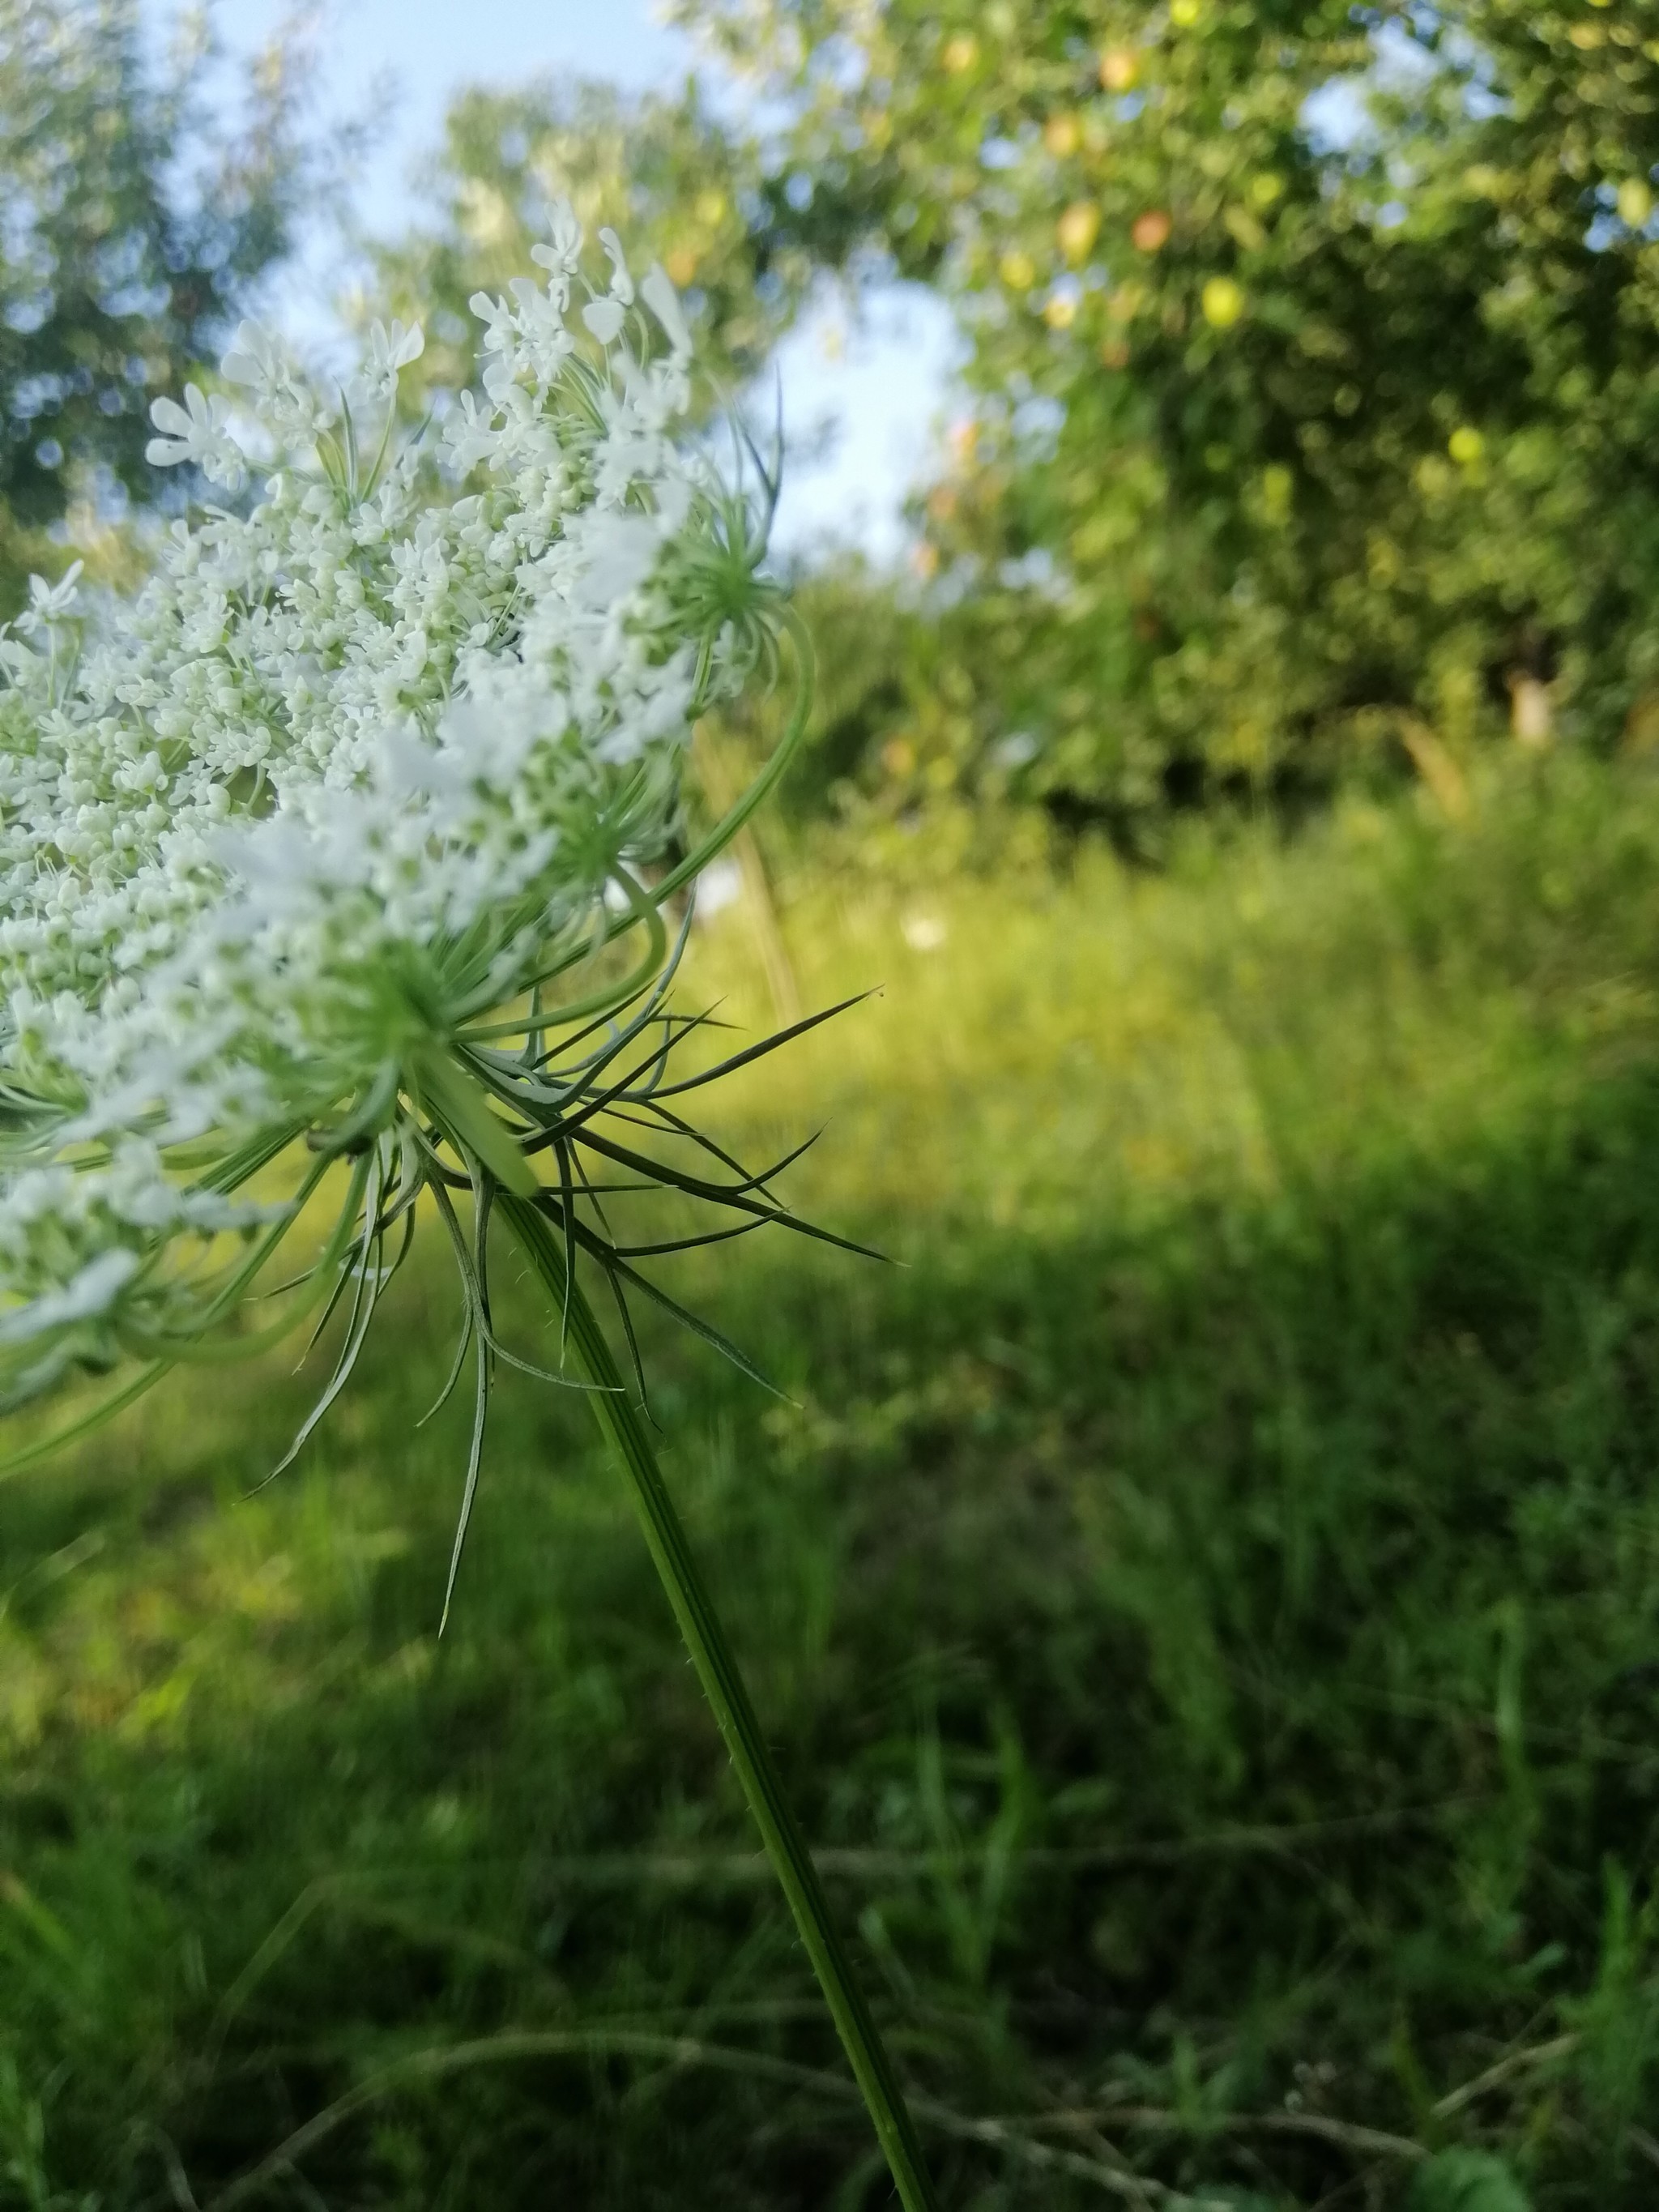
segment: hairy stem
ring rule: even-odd
[[[495,1201],[559,1309],[568,1309],[570,1345],[590,1380],[599,1387],[588,1395],[602,1431],[626,1472],[650,1552],[840,2034],[906,2212],[936,2212],[936,2202],[903,2094],[829,1909],[816,1869],[774,1767],[743,1679],[690,1549],[643,1423],[630,1401],[611,1351],[578,1283],[568,1282],[563,1240],[535,1201],[504,1192]]]

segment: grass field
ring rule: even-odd
[[[948,2207],[1409,2207],[1413,2212],[1634,2212],[1659,2196],[1659,787],[1567,763],[1492,783],[1463,824],[1354,803],[1297,842],[1196,842],[1157,879],[1082,859],[1072,874],[885,890],[825,874],[789,900],[786,924],[808,1003],[884,988],[715,1100],[721,1137],[760,1153],[830,1125],[788,1185],[801,1207],[904,1263],[884,1267],[775,1234],[664,1266],[664,1279],[748,1349],[786,1394],[771,1399],[686,1335],[642,1326],[667,1464],[909,2082]],[[465,1446],[465,1407],[415,1427],[446,1366],[455,1301],[437,1251],[398,1290],[351,1392],[295,1469],[252,1497],[316,1387],[277,1363],[170,1388],[79,1453],[0,1486],[0,2205],[31,2207],[604,2208],[604,2212],[875,2206],[884,2200],[868,2136],[620,1492],[573,1394],[504,1379],[454,1620],[434,1638]],[[761,1022],[738,924],[700,937],[683,994]],[[508,1326],[528,1350],[549,1321],[520,1285]]]

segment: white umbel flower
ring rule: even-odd
[[[399,427],[397,378],[422,351],[420,329],[374,324],[356,398],[326,404],[270,333],[244,323],[224,362],[270,465],[246,510],[176,523],[137,600],[83,619],[76,580],[39,582],[0,657],[0,1387],[29,1396],[73,1368],[137,1352],[161,1365],[228,1316],[303,1198],[332,1170],[349,1185],[330,1260],[366,1278],[388,1222],[457,1182],[531,1188],[524,1147],[550,1156],[559,1139],[545,1040],[571,1002],[635,994],[661,967],[665,939],[649,875],[678,833],[679,777],[692,721],[774,659],[781,603],[759,574],[766,520],[720,485],[685,435],[690,338],[670,286],[653,268],[638,307],[620,240],[604,234],[611,279],[573,331],[565,317],[581,275],[581,232],[566,208],[536,256],[550,279],[480,300],[483,395],[461,394],[429,442]],[[227,402],[194,388],[155,404],[150,458],[234,490],[252,472]],[[287,1205],[251,1208],[236,1192],[278,1159],[301,1162]],[[496,1047],[531,992],[543,994],[541,1057]],[[629,933],[646,950],[621,994],[598,949]]]
[[[396,392],[398,372],[420,358],[424,349],[424,334],[418,325],[406,330],[395,318],[389,328],[377,319],[370,325],[368,357],[364,367],[364,381],[380,396],[389,400]]]
[[[672,1063],[696,1021],[668,1011],[666,904],[740,827],[805,727],[812,664],[800,624],[759,574],[777,479],[754,450],[763,503],[721,486],[685,441],[690,336],[666,277],[653,267],[636,291],[619,239],[600,234],[611,274],[602,295],[583,278],[580,230],[564,208],[537,260],[550,279],[482,296],[483,400],[462,395],[431,455],[398,432],[398,377],[422,352],[420,331],[374,325],[360,379],[332,409],[312,392],[274,338],[245,324],[223,365],[276,461],[245,509],[175,525],[149,586],[82,633],[75,577],[34,586],[17,631],[0,641],[0,1403],[37,1398],[76,1371],[144,1363],[91,1417],[110,1413],[181,1358],[252,1348],[298,1318],[280,1306],[270,1332],[223,1334],[310,1200],[334,1194],[333,1225],[296,1289],[339,1333],[335,1370],[287,1455],[291,1460],[348,1380],[422,1209],[448,1233],[462,1294],[463,1333],[441,1403],[474,1356],[473,1430],[448,1577],[453,1593],[476,1491],[495,1364],[528,1365],[495,1336],[489,1287],[491,1218],[501,1220],[560,1310],[559,1348],[589,1399],[634,1490],[657,1565],[859,2074],[908,2212],[932,2212],[921,2157],[654,1456],[580,1279],[603,1271],[627,1322],[629,1291],[643,1291],[720,1345],[634,1262],[774,1222],[804,1230],[772,1194],[778,1167],[752,1174],[687,1121],[687,1095],[811,1024],[687,1075]],[[799,671],[794,714],[771,763],[714,831],[678,859],[679,775],[694,719],[776,662],[787,629]],[[158,399],[149,456],[237,491],[251,471],[224,398]],[[611,1193],[655,1188],[722,1208],[726,1226],[702,1236],[620,1244],[604,1210]]]
[[[57,582],[50,585],[40,575],[30,576],[28,605],[15,619],[15,628],[21,635],[32,636],[43,633],[52,625],[64,620],[75,611],[78,598],[78,581],[83,569],[83,562],[76,559]]]
[[[185,407],[163,396],[152,404],[151,417],[156,429],[165,434],[151,439],[146,447],[146,458],[155,465],[191,464],[201,468],[210,480],[232,489],[239,489],[246,476],[244,457],[228,430],[229,409],[223,398],[206,397],[194,384],[185,386]]]

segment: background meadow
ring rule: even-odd
[[[792,550],[825,680],[801,768],[694,930],[677,999],[717,1012],[709,1059],[823,1006],[858,1002],[708,1094],[710,1134],[753,1163],[823,1133],[783,1180],[798,1210],[884,1258],[772,1232],[660,1262],[660,1280],[764,1370],[770,1393],[648,1306],[636,1318],[665,1460],[903,2073],[949,2205],[1635,2212],[1659,2192],[1659,779],[1652,765],[1651,208],[1659,20],[1591,7],[1382,18],[1176,2],[1168,10],[887,9],[852,145],[830,70],[641,94],[508,84],[458,95],[426,212],[355,263],[342,323],[388,305],[428,318],[435,380],[469,291],[520,269],[550,179],[650,226],[737,388],[842,283],[931,283],[975,348],[898,544]],[[0,2206],[55,2212],[189,2208],[859,2208],[886,2201],[866,2125],[615,1476],[574,1393],[503,1375],[455,1612],[437,1637],[469,1409],[422,1423],[459,1325],[446,1254],[402,1277],[351,1388],[293,1469],[264,1486],[326,1372],[322,1352],[176,1376],[107,1431],[0,1481]],[[101,410],[90,366],[144,336],[160,389],[212,354],[215,324],[322,252],[307,226],[354,148],[309,99],[294,70],[252,80],[266,136],[228,138],[202,228],[162,222],[167,147],[133,161],[121,219],[171,267],[169,301],[76,301],[60,275],[111,229],[90,198],[58,204],[56,322],[15,307],[52,283],[9,246],[6,590],[79,552],[111,584],[141,573],[159,507],[126,432],[149,370]],[[9,207],[56,221],[25,117],[57,86],[61,146],[115,143],[155,82],[132,11],[15,2],[0,11]],[[693,804],[720,806],[774,726],[771,706],[700,736]],[[532,1357],[556,1321],[504,1265],[505,1328]],[[235,55],[204,64],[208,123],[231,116]],[[1418,163],[1352,122],[1372,98]],[[1405,213],[1361,219],[1386,171]],[[1442,74],[1400,75],[1408,32]]]

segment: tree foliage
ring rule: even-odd
[[[942,615],[971,711],[953,720],[960,768],[1029,753],[1040,787],[1122,815],[1216,786],[1305,782],[1358,750],[1459,747],[1507,724],[1525,738],[1566,730],[1603,742],[1659,716],[1659,243],[1651,182],[1659,156],[1659,9],[1649,0],[1370,8],[1276,0],[1083,0],[1081,4],[840,0],[684,1],[788,114],[780,166],[823,240],[863,240],[901,273],[940,285],[973,337],[972,415],[927,504],[927,551],[963,610]]]
[[[76,497],[115,488],[143,500],[155,482],[143,457],[149,403],[219,345],[258,278],[289,250],[296,216],[319,179],[319,151],[301,136],[305,75],[292,38],[274,41],[249,72],[246,96],[227,112],[220,57],[204,22],[188,18],[170,63],[159,71],[147,59],[137,0],[0,0],[0,500],[15,536],[54,523]]]

